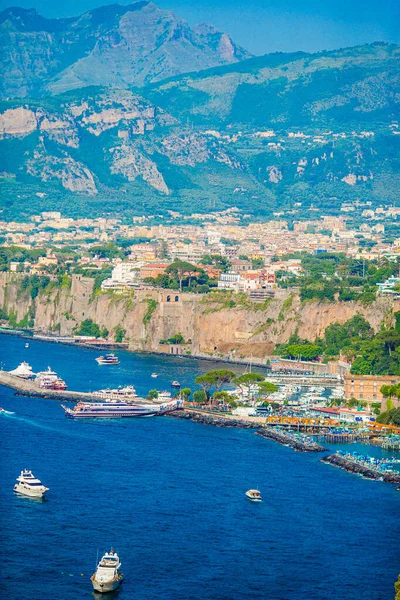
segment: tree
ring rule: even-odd
[[[203,390],[196,390],[193,394],[192,399],[193,397],[193,402],[194,402],[198,404],[203,404],[207,402],[208,398],[207,393]]]
[[[176,259],[172,264],[168,266],[165,272],[174,276],[178,278],[179,284],[179,288],[182,293],[182,282],[185,277],[189,277],[189,281],[188,285],[190,288],[191,279],[195,273],[199,273],[204,271],[202,269],[186,261]]]
[[[247,392],[247,396],[250,397],[252,391],[257,384],[264,381],[264,377],[259,374],[255,373],[245,373],[239,376],[238,376],[233,379],[233,383],[243,392],[241,393]]]
[[[285,357],[294,359],[299,358],[305,360],[314,360],[319,357],[322,353],[322,347],[312,344],[294,344],[286,347],[286,350],[283,355]]]
[[[400,576],[399,574],[397,582],[394,585],[396,594],[395,596],[395,600],[400,600]]]
[[[208,398],[210,394],[209,393],[211,388],[215,388],[215,392],[218,392],[224,384],[230,383],[235,376],[235,373],[229,370],[222,369],[220,370],[212,370],[203,375],[196,378],[195,382],[202,387]]]
[[[147,395],[147,399],[152,400],[154,400],[158,398],[158,391],[155,389],[150,389]]]
[[[264,381],[259,383],[258,387],[260,395],[264,397],[264,396],[267,397],[278,390],[278,386],[271,382],[267,381]]]
[[[224,391],[217,391],[219,392],[215,392],[213,396],[213,400],[219,403],[221,403],[225,405],[230,404],[231,401],[234,400],[233,398],[228,392]]]
[[[189,398],[192,392],[190,388],[186,387],[182,389],[181,389],[179,393],[177,394],[181,397],[183,397],[186,402],[189,401]]]

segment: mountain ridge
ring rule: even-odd
[[[247,51],[235,44],[229,36],[206,24],[191,27],[172,12],[160,9],[152,2],[139,2],[126,6],[115,4],[97,8],[78,16],[64,19],[45,19],[34,9],[9,8],[0,13],[0,59],[3,65],[0,83],[0,95],[8,97],[38,96],[100,83],[119,87],[142,86],[169,76],[195,69],[199,70],[209,67],[238,61],[251,56]]]

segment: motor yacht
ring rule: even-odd
[[[94,590],[101,593],[111,592],[117,589],[123,581],[123,575],[121,571],[121,564],[117,553],[111,549],[110,552],[104,554],[97,566],[96,572],[90,578],[92,582]]]
[[[119,360],[117,356],[116,355],[112,353],[108,353],[108,354],[99,357],[95,359],[98,364],[101,365],[117,365],[119,364]]]
[[[262,497],[260,491],[255,489],[251,489],[246,492],[246,494],[247,498],[252,501],[255,502],[260,502],[262,501]]]
[[[35,478],[31,471],[26,469],[21,472],[19,477],[17,478],[17,482],[14,486],[14,491],[19,494],[31,497],[38,498],[42,498],[49,489],[43,485],[39,479]]]
[[[18,367],[13,370],[9,371],[9,374],[18,377],[22,379],[31,379],[35,377],[35,373],[32,371],[32,367],[25,361],[23,361]]]
[[[174,388],[180,388],[181,386],[179,382],[175,380],[174,380],[171,385]]]

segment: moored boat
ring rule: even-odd
[[[18,377],[22,379],[31,379],[35,377],[35,373],[32,371],[32,367],[25,361],[23,361],[20,365],[13,370],[9,371],[9,374]]]
[[[93,392],[93,396],[100,399],[108,402],[121,401],[135,400],[138,396],[134,387],[130,385],[131,386],[120,387],[113,389],[104,389]]]
[[[97,566],[96,572],[92,575],[91,579],[94,590],[101,593],[111,592],[117,589],[123,581],[123,575],[121,569],[121,563],[116,552],[111,549],[110,552],[104,554]]]
[[[19,477],[17,478],[17,482],[14,486],[14,491],[19,494],[31,497],[38,498],[42,498],[49,489],[43,485],[41,481],[34,476],[30,470],[24,469],[21,473]]]
[[[67,385],[66,385],[65,381],[60,378],[55,371],[54,372],[49,366],[46,371],[38,372],[36,376],[36,382],[40,388],[44,389],[63,390],[67,389]]]
[[[112,353],[108,353],[95,359],[98,364],[101,365],[117,365],[119,364],[119,360],[117,356],[116,355]]]
[[[105,419],[115,418],[146,417],[160,415],[182,408],[182,403],[179,399],[161,405],[155,404],[149,405],[122,401],[118,402],[104,402],[88,403],[80,402],[72,409],[62,405],[66,416],[73,419],[80,418],[107,418]]]
[[[175,380],[174,380],[171,385],[174,388],[180,388],[181,386],[179,382]]]
[[[247,498],[252,501],[255,502],[260,502],[262,501],[262,497],[260,491],[255,489],[251,489],[246,492],[246,494]]]

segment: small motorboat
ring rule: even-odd
[[[171,385],[174,388],[180,388],[181,386],[179,382],[175,380],[174,380]]]
[[[152,379],[153,378],[157,378],[158,376],[158,374],[154,372],[151,374]]]
[[[104,554],[97,566],[96,572],[92,575],[91,580],[95,591],[102,593],[112,592],[118,588],[122,582],[123,578],[123,575],[121,571],[121,564],[117,553],[112,550],[108,553]]]
[[[29,343],[26,343],[25,346],[25,348],[29,348]]]
[[[246,494],[247,498],[252,501],[255,502],[260,502],[262,501],[262,497],[260,491],[255,489],[251,489],[246,492]]]

